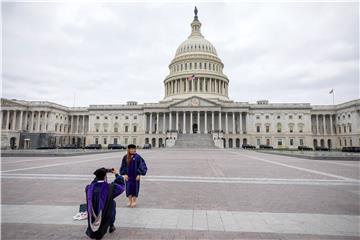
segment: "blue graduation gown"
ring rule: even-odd
[[[131,194],[131,196],[138,197],[140,186],[140,181],[136,181],[136,177],[139,175],[146,175],[147,169],[147,168],[146,164],[144,160],[140,155],[135,153],[132,157],[132,158],[129,165],[127,159],[127,155],[123,156],[122,163],[120,169],[120,174],[123,175],[128,175],[128,180],[126,183],[126,195],[128,198]]]
[[[90,185],[87,185],[85,190],[86,194],[87,201],[88,223],[88,227],[85,233],[91,238],[100,239],[104,236],[108,229],[108,227],[114,224],[116,213],[116,204],[113,199],[120,195],[124,191],[125,187],[121,176],[117,175],[115,180],[110,184],[106,182],[98,182],[96,178],[94,180]]]

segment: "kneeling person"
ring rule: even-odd
[[[87,203],[88,221],[88,227],[85,233],[91,238],[101,239],[105,234],[109,227],[109,232],[111,233],[116,230],[114,225],[116,213],[116,202],[113,200],[122,193],[125,189],[123,177],[116,173],[115,168],[111,169],[99,168],[94,173],[96,176],[92,183],[86,186],[85,192],[86,192]],[[109,172],[114,173],[116,178],[111,184],[107,183],[106,174]]]

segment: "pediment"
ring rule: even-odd
[[[3,99],[2,97],[1,102],[1,106],[4,107],[23,107],[25,106],[14,101],[7,99]]]
[[[215,107],[219,107],[220,105],[213,101],[202,98],[195,96],[182,100],[177,102],[170,105],[170,107],[176,108],[179,107]]]

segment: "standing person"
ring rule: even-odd
[[[127,154],[123,157],[120,170],[120,174],[124,176],[126,183],[126,195],[128,198],[128,202],[127,206],[134,207],[136,206],[136,200],[138,196],[140,187],[140,175],[146,175],[147,169],[146,164],[144,160],[140,155],[136,153],[136,146],[133,144],[128,145]]]
[[[116,171],[114,168],[110,169],[100,168],[95,171],[94,174],[96,177],[91,184],[87,185],[85,190],[86,194],[87,204],[88,221],[88,225],[86,233],[90,238],[101,239],[106,233],[109,227],[109,233],[115,232],[115,228],[114,224],[116,215],[116,202],[113,200],[122,193],[125,189],[123,177],[116,173]],[[116,178],[111,184],[107,183],[107,179],[106,174],[110,172],[114,174]]]

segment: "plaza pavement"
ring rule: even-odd
[[[134,209],[126,208],[126,200],[124,194],[117,198],[117,232],[105,235],[104,239],[360,239],[359,229],[360,225],[360,178],[358,161],[336,161],[312,160],[234,149],[156,149],[138,151],[146,161],[149,169],[147,176],[142,178],[138,207]],[[93,179],[92,172],[99,167],[119,167],[124,152],[115,152],[102,154],[65,157],[3,157],[1,161],[2,199],[1,239],[88,239],[85,235],[86,221],[73,221],[72,216],[76,214],[79,204],[85,201],[84,187]]]

